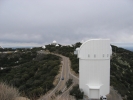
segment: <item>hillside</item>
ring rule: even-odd
[[[37,98],[41,95],[46,93],[46,92],[54,87],[53,82],[55,78],[55,77],[58,73],[60,66],[60,58],[57,56],[49,54],[39,54],[35,52],[39,51],[35,49],[31,50],[25,50],[21,49],[23,50],[17,50],[17,52],[7,53],[1,53],[0,56],[0,67],[4,68],[0,70],[0,79],[1,83],[3,81],[16,87],[20,90],[22,96],[28,96],[31,100]]]
[[[115,46],[112,46],[113,54],[111,61],[111,85],[120,93],[122,97],[124,97],[125,100],[133,100],[133,71],[132,73],[133,69],[133,52],[126,50],[122,48],[119,48]]]
[[[60,46],[56,47],[53,45],[46,45],[46,50],[48,50],[48,51],[60,54],[70,58],[71,62],[71,67],[76,73],[80,73],[78,72],[79,70],[79,62],[78,64],[79,60],[77,57],[77,55],[74,55],[74,52],[77,47],[80,47],[81,43],[79,42],[77,43],[76,43],[72,46],[67,45],[69,46],[64,46],[58,45]]]
[[[34,95],[35,97],[39,97],[42,94],[44,94],[53,87],[53,81],[55,76],[58,72],[60,63],[60,58],[56,56],[49,54],[39,54],[36,52],[41,50],[41,48],[35,48],[32,50],[18,50],[17,53],[5,54],[0,53],[0,67],[6,68],[4,70],[0,70],[0,81],[6,81],[12,84],[20,89],[20,91],[30,97]],[[124,100],[133,100],[133,52],[120,48],[117,47],[112,45],[113,54],[111,58],[111,63],[110,78],[111,86],[120,93]],[[53,45],[46,45],[46,50],[50,52],[61,54],[70,58],[71,62],[71,67],[77,74],[79,69],[78,61],[79,61],[76,55],[73,54],[74,50],[81,45],[81,43],[77,43],[72,46],[64,46],[58,45],[60,46],[56,47]]]

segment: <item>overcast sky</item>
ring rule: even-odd
[[[110,39],[112,43],[133,43],[133,0],[0,0],[0,45],[3,46],[39,46],[50,43],[54,40],[61,44],[70,44],[84,40],[96,38],[106,38]]]

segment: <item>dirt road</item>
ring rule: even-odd
[[[61,96],[65,96],[66,98],[66,95],[69,95],[69,92],[66,92],[67,88],[66,87],[66,83],[69,78],[74,79],[72,80],[76,82],[74,82],[75,84],[78,83],[78,78],[74,78],[77,76],[73,76],[70,72],[70,63],[69,58],[61,55],[57,55],[56,53],[56,55],[61,57],[62,59],[62,69],[60,79],[56,87],[46,95],[40,98],[39,100],[57,100],[55,99],[59,100],[58,99],[63,97]]]

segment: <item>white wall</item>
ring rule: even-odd
[[[79,66],[83,66],[79,68],[79,74],[80,72],[79,79],[79,85],[82,90],[83,88],[83,90],[86,96],[87,94],[88,96],[88,88],[86,84],[89,84],[91,86],[101,86],[100,91],[100,95],[106,95],[108,94],[110,90],[109,91],[110,81],[110,62],[107,60],[102,61],[104,60],[99,61],[101,60],[94,61],[96,60],[80,60]]]
[[[110,49],[110,41],[106,39],[107,40],[103,39],[105,40],[101,39],[103,40],[89,40],[82,44],[80,48],[78,53],[79,61],[79,84],[80,88],[84,91],[85,95],[89,96],[90,95],[89,90],[90,90],[88,86],[92,86],[96,87],[99,86],[99,95],[105,95],[109,94],[110,88],[110,55],[112,51]],[[91,97],[94,97],[94,93],[93,96]]]

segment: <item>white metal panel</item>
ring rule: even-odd
[[[99,98],[99,89],[90,89],[89,98],[95,99]]]
[[[90,60],[92,61],[88,60],[80,60],[80,65],[81,67],[82,65],[82,69],[80,66],[80,72],[79,78],[80,76],[79,81],[80,79],[80,84],[79,84],[81,88],[87,91],[86,89],[87,89],[85,85],[85,84],[96,85],[102,85],[104,84],[103,88],[102,86],[101,88],[102,92],[100,93],[104,94],[109,93],[109,86],[110,80],[109,82],[110,76],[110,69],[109,65],[110,65],[109,61],[107,62],[106,60],[102,61],[97,60],[97,62],[94,61],[96,60]]]

